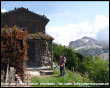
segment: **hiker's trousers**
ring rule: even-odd
[[[60,75],[64,76],[65,74],[65,66],[60,66]]]

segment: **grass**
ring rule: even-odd
[[[55,87],[66,87],[64,86],[69,87],[84,87],[87,85],[80,86],[82,85],[74,85],[74,83],[92,83],[94,82],[89,79],[81,75],[80,73],[76,72],[73,74],[73,72],[72,72],[67,69],[66,70],[66,76],[65,77],[59,76],[59,69],[55,69],[57,70],[54,70],[54,74],[52,75],[46,75],[37,77],[37,76],[32,78],[32,80],[31,78],[32,83],[38,83],[38,85],[32,85],[35,87],[52,87],[50,86]],[[40,83],[55,83],[55,85],[40,85]],[[72,85],[64,85],[67,83],[72,83]],[[59,83],[63,83],[63,85],[59,85]]]
[[[1,83],[4,83],[4,81],[5,80],[1,79]]]

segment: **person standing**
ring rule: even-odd
[[[66,57],[65,58],[64,54],[63,52],[61,57],[60,55],[60,62],[59,60],[60,70],[60,76],[64,76],[65,78],[65,69]]]

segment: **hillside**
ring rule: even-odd
[[[72,47],[75,51],[87,56],[94,56],[92,57],[96,56],[99,56],[104,59],[108,59],[107,60],[109,59],[109,45],[98,41],[94,39],[87,37],[83,37],[83,38],[73,41],[72,40],[69,44],[69,47]]]
[[[93,81],[83,75],[83,74],[76,72],[73,74],[73,72],[67,69],[66,70],[66,76],[65,77],[59,76],[59,69],[54,69],[54,74],[52,75],[46,75],[38,76],[34,77],[31,79],[32,83],[38,83],[38,85],[34,85],[34,87],[51,87],[49,86],[56,87],[67,87],[65,86],[72,87],[86,87],[86,85],[80,86],[82,85],[76,85],[73,83],[93,83]],[[39,85],[42,83],[55,83],[55,85]],[[73,85],[68,85],[70,84],[72,84]],[[61,82],[62,85],[60,85]],[[67,85],[68,82],[69,84]]]

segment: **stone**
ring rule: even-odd
[[[41,75],[52,75],[53,74],[53,70],[41,70],[39,71]]]

